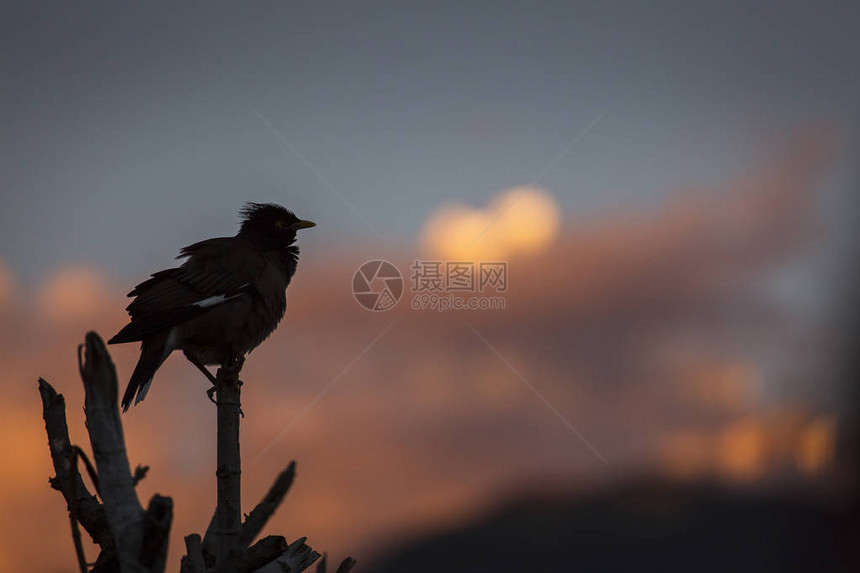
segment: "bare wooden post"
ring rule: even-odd
[[[81,524],[102,549],[91,572],[160,573],[164,572],[173,510],[172,499],[155,494],[145,511],[135,492],[135,484],[145,471],[131,472],[117,403],[118,387],[115,368],[102,339],[91,331],[79,351],[79,369],[84,383],[87,427],[97,469],[88,468],[102,503],[88,491],[73,461],[83,451],[70,443],[63,398],[44,379],[39,381],[45,424],[56,475],[50,484],[62,493],[68,504],[75,538],[79,539],[77,524]],[[294,478],[295,466],[293,462],[279,475],[272,487],[243,524],[241,510],[241,473],[239,439],[240,397],[240,373],[244,360],[240,358],[221,366],[217,374],[217,507],[203,540],[197,534],[186,536],[187,555],[182,559],[181,571],[187,573],[263,573],[305,570],[321,557],[300,538],[290,545],[282,536],[269,536],[250,546],[284,498]],[[344,573],[356,563],[348,557],[337,571]],[[82,546],[76,543],[81,569],[86,569]]]
[[[103,504],[89,493],[72,461],[81,450],[71,444],[66,423],[64,399],[45,381],[40,379],[39,388],[43,404],[43,415],[57,477],[52,480],[52,485],[64,494],[73,520],[80,523],[102,548],[92,572],[113,571],[159,573],[164,571],[170,525],[172,521],[172,500],[155,494],[145,512],[134,489],[135,479],[130,469],[117,402],[118,386],[114,365],[101,338],[94,331],[86,335],[86,343],[79,348],[79,367],[85,390],[86,423],[98,476],[93,469],[91,475]]]
[[[101,338],[94,331],[86,335],[86,344],[79,348],[79,366],[85,389],[85,404],[87,425],[96,465],[99,473],[99,492],[104,504],[107,520],[118,549],[118,555],[122,569],[130,571],[137,565],[140,551],[144,510],[137,497],[127,454],[117,401],[118,389],[115,367]]]
[[[241,385],[239,375],[245,358],[237,358],[219,368],[216,377],[217,407],[217,505],[214,519],[217,535],[216,561],[223,563],[238,540],[242,524],[241,501],[241,467],[239,433],[241,405],[240,401]]]
[[[101,551],[94,571],[109,571],[118,568],[116,549],[107,521],[104,508],[95,496],[91,494],[84,483],[80,474],[71,462],[74,455],[74,447],[70,441],[66,417],[64,398],[46,381],[40,378],[39,387],[48,442],[56,476],[50,479],[51,486],[62,493],[66,501],[72,519],[78,521],[100,547]]]
[[[257,537],[283,500],[291,486],[295,476],[295,462],[293,461],[277,478],[272,487],[263,499],[250,513],[241,528],[241,533],[238,540],[239,549],[244,549]]]

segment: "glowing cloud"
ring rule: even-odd
[[[431,215],[422,232],[422,244],[432,255],[448,259],[497,259],[514,255],[540,252],[552,245],[559,233],[561,213],[557,203],[547,190],[534,186],[514,187],[500,193],[482,210],[460,205],[444,206]]]
[[[718,470],[728,479],[738,481],[752,481],[760,477],[765,473],[767,466],[766,459],[768,435],[762,421],[753,419],[741,419],[724,430],[717,443],[717,458]]]
[[[94,315],[98,310],[103,300],[110,295],[106,281],[100,273],[89,268],[79,267],[66,267],[55,272],[42,287],[38,294],[39,309],[50,319],[57,321],[70,321]]]
[[[837,436],[837,421],[835,416],[825,416],[820,418],[813,420],[804,428],[796,455],[796,461],[799,468],[806,475],[814,476],[822,473],[834,465]]]

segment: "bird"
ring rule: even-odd
[[[126,308],[131,321],[109,340],[109,344],[141,342],[140,356],[122,399],[123,412],[127,411],[132,401],[137,405],[146,397],[156,372],[174,350],[182,350],[185,357],[214,383],[215,378],[205,366],[226,364],[243,358],[273,333],[286,313],[286,291],[296,271],[300,248],[295,244],[298,230],[317,226],[311,221],[299,219],[293,212],[275,203],[246,203],[240,212],[240,228],[235,236],[207,239],[182,248],[177,259],[186,259],[180,266],[157,272],[135,287],[127,296],[135,298]]]

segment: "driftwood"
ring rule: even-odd
[[[49,483],[64,496],[69,513],[78,566],[82,572],[102,573],[117,572],[140,572],[159,573],[165,570],[173,508],[173,499],[156,494],[144,510],[134,488],[148,468],[139,466],[131,473],[117,400],[118,386],[115,368],[102,339],[91,331],[79,351],[79,367],[85,390],[86,423],[95,463],[94,469],[81,449],[70,442],[64,400],[45,379],[38,380],[45,424],[55,475]],[[239,445],[240,387],[239,375],[243,360],[239,359],[221,366],[216,377],[218,417],[217,440],[217,502],[215,512],[204,537],[194,533],[185,537],[185,551],[179,570],[184,573],[277,573],[303,571],[318,561],[317,573],[325,573],[325,561],[300,538],[289,545],[283,536],[268,536],[251,545],[285,497],[295,476],[295,462],[291,463],[277,478],[271,489],[243,522],[241,510],[241,469]],[[101,551],[93,565],[87,563],[81,541],[80,528],[84,529]],[[79,459],[87,469],[95,492],[90,491],[81,476]],[[347,573],[356,562],[348,557],[337,569],[337,573]]]

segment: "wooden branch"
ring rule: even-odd
[[[43,408],[43,414],[50,451],[56,476],[50,479],[51,486],[62,493],[70,513],[84,529],[101,550],[97,565],[115,563],[116,550],[103,507],[96,497],[89,492],[73,462],[75,456],[73,447],[70,441],[66,417],[64,397],[56,392],[48,382],[39,378],[39,390]]]
[[[250,513],[241,527],[241,531],[238,539],[237,546],[244,549],[253,541],[264,527],[284,498],[292,484],[295,477],[295,461],[291,461],[289,465],[277,478],[275,482],[264,498]]]
[[[185,537],[186,551],[186,556],[182,557],[180,573],[205,573],[206,568],[204,561],[201,537],[197,534],[192,534]]]
[[[252,546],[242,551],[229,567],[230,573],[253,573],[257,571],[262,567],[273,561],[288,550],[289,546],[284,537],[275,535],[265,537]]]
[[[239,435],[240,401],[241,382],[238,377],[245,359],[241,357],[219,368],[216,377],[217,405],[217,504],[213,521],[217,542],[215,552],[216,562],[224,563],[235,546],[241,530],[241,468]]]
[[[90,573],[160,573],[164,571],[173,509],[172,499],[155,494],[145,512],[135,492],[135,485],[145,472],[140,466],[133,476],[130,470],[117,400],[118,388],[115,368],[104,344],[97,334],[91,331],[78,351],[79,367],[85,390],[85,414],[96,470],[88,467],[103,503],[88,491],[77,468],[77,454],[84,452],[70,443],[63,398],[45,380],[38,381],[46,429],[56,476],[50,480],[52,487],[62,492],[70,511],[70,518],[75,526],[79,522],[102,549]],[[282,536],[269,536],[248,547],[259,534],[284,499],[295,477],[295,462],[290,463],[243,524],[241,520],[241,469],[239,443],[240,387],[239,375],[244,359],[240,358],[222,366],[217,373],[218,415],[217,507],[204,538],[196,534],[185,537],[187,554],[181,561],[182,573],[267,573],[298,572],[308,568],[321,557],[302,538],[289,545]],[[346,573],[356,562],[347,558],[337,572]],[[79,548],[79,563],[85,568],[83,553]]]
[[[127,455],[117,402],[118,388],[115,368],[104,344],[96,333],[91,332],[86,335],[85,351],[82,356],[79,346],[79,367],[85,390],[85,407],[87,427],[100,480],[100,493],[103,500],[107,520],[117,546],[120,563],[123,571],[132,571],[139,568],[138,557],[140,553],[143,519],[143,509],[137,497]]]
[[[115,549],[110,554],[106,551],[102,550],[89,573],[116,573],[120,568],[118,557]]]
[[[277,559],[256,570],[256,573],[281,573],[285,571],[302,571],[308,568],[320,558],[320,554],[315,551],[305,543],[307,538],[303,537],[290,544],[287,550],[280,555]]]
[[[170,527],[173,515],[173,503],[171,498],[155,494],[151,500],[143,522],[143,530],[139,560],[142,565],[154,571],[161,571],[165,570]]]
[[[270,555],[268,560],[262,561],[257,556],[260,550],[259,544],[250,549],[247,548],[264,527],[284,498],[290,487],[295,476],[295,462],[291,462],[289,466],[280,474],[271,488],[260,502],[248,516],[244,523],[232,549],[226,557],[221,557],[217,565],[216,571],[225,573],[235,571],[250,559],[255,563],[260,562],[257,566],[247,570],[252,571],[276,558],[288,548],[285,539],[283,543],[283,547],[280,552]],[[272,543],[271,539],[268,543]],[[265,545],[261,547],[269,547]]]

